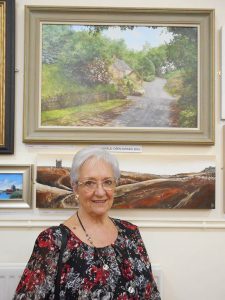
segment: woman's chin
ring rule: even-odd
[[[107,213],[110,209],[112,206],[112,204],[108,205],[110,204],[106,201],[102,202],[93,202],[92,200],[91,211],[91,212],[96,214],[97,215],[102,215],[107,214]]]

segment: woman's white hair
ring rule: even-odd
[[[91,146],[84,148],[77,152],[74,156],[71,168],[70,177],[72,186],[78,182],[80,169],[84,163],[88,160],[92,158],[95,158],[99,160],[102,160],[110,164],[113,170],[115,179],[118,180],[120,176],[120,172],[119,165],[117,158],[114,156],[108,151],[100,147],[94,146]]]

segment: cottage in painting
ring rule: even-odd
[[[135,95],[143,95],[145,90],[141,89],[142,85],[142,81],[139,76],[137,72],[132,69],[125,61],[117,58],[115,58],[113,63],[109,68],[109,72],[111,76],[111,83],[115,83],[115,84],[123,86],[123,90],[126,86],[127,90],[125,94],[125,90],[124,92],[124,96],[128,93],[128,94]]]

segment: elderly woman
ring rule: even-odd
[[[33,252],[16,291],[14,299],[61,299],[105,299],[131,300],[142,299],[161,300],[152,273],[151,267],[147,253],[137,226],[125,221],[109,217],[108,213],[112,205],[116,185],[120,175],[117,159],[108,152],[98,147],[87,147],[78,152],[74,157],[71,172],[71,182],[75,196],[79,203],[79,209],[63,225],[46,229],[37,238]],[[67,233],[67,238],[62,257],[62,270],[57,269],[62,240],[62,226]],[[56,277],[60,278],[56,293]]]

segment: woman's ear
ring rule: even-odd
[[[75,198],[76,201],[79,202],[79,197],[78,190],[77,186],[78,188],[77,184],[72,184],[72,187]]]

